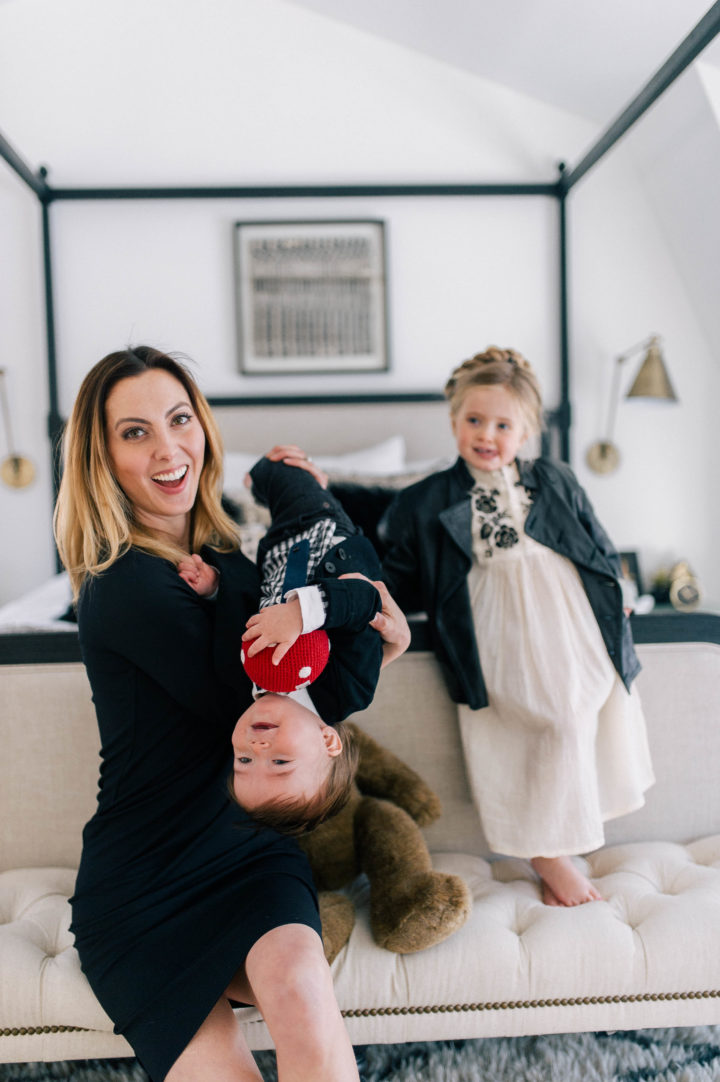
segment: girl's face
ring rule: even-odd
[[[182,383],[164,369],[151,369],[137,376],[129,377],[117,383],[108,396],[105,411],[106,441],[115,478],[132,504],[138,521],[151,529],[169,535],[183,547],[189,544],[190,513],[195,501],[204,459],[205,439],[204,431]]]
[[[483,385],[470,388],[465,395],[458,411],[452,418],[452,426],[459,454],[467,464],[481,470],[492,471],[512,463],[529,434],[524,414],[515,395],[503,385]]]

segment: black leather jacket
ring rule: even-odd
[[[429,617],[431,641],[453,699],[477,710],[489,703],[481,669],[467,583],[472,563],[471,508],[469,493],[474,480],[461,457],[452,466],[399,492],[380,526],[387,551],[383,564],[383,577],[392,595],[406,612],[426,612]],[[521,482],[532,492],[533,502],[524,527],[528,536],[570,559],[578,570],[612,662],[628,690],[640,667],[634,650],[629,622],[623,611],[620,558],[597,519],[587,497],[567,464],[541,457],[533,462],[517,461]]]

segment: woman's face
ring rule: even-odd
[[[124,379],[114,386],[107,398],[105,412],[106,440],[115,478],[132,504],[138,521],[149,528],[169,535],[186,549],[189,542],[190,513],[195,501],[204,460],[205,438],[204,431],[182,383],[164,369],[151,369],[139,375]]]

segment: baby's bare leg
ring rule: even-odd
[[[546,904],[572,906],[595,900],[602,900],[602,896],[591,883],[589,879],[578,870],[570,857],[563,856],[555,858],[538,857],[531,859],[531,864],[543,882],[543,900]]]

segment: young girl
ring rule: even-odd
[[[631,683],[639,670],[620,588],[620,560],[568,465],[548,459],[524,460],[516,458],[526,440],[540,431],[542,403],[536,378],[528,362],[515,351],[491,347],[456,368],[446,386],[459,457],[454,465],[401,492],[386,517],[384,579],[401,607],[428,612],[434,648],[459,711],[460,728],[473,793],[489,845],[496,852],[530,859],[541,880],[546,904],[575,905],[602,897],[570,859],[604,844],[603,822],[640,808],[653,778],[641,705]]]

